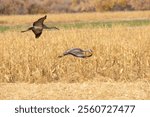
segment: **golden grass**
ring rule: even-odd
[[[73,29],[54,31],[44,31],[39,39],[35,39],[32,32],[21,33],[17,31],[9,31],[1,33],[0,34],[0,99],[150,99],[150,89],[149,85],[150,79],[150,32],[149,34],[150,26],[131,27],[123,26],[114,26],[111,28],[92,28]],[[74,47],[79,47],[85,49],[92,49],[94,52],[92,57],[85,59],[76,58],[71,56],[66,56],[61,59],[57,57],[62,54],[67,49],[71,48]],[[23,16],[15,16],[11,18],[19,18],[27,22],[31,20],[31,17],[22,19]],[[71,17],[74,14],[64,14]],[[14,19],[6,20],[11,23]],[[82,14],[76,14],[79,18]],[[16,92],[16,94],[12,96],[12,92]],[[74,19],[68,19],[69,22]],[[143,12],[143,14],[147,14],[147,12]],[[109,17],[113,17],[111,13]],[[10,16],[2,16],[5,17],[12,17]],[[120,18],[122,16],[116,15]],[[130,13],[134,14],[134,11]],[[106,13],[107,16],[110,13]],[[88,15],[93,15],[94,13]],[[127,14],[130,14],[128,11]]]
[[[103,99],[103,100],[107,99],[120,100],[120,99],[125,100],[130,100],[132,99],[137,100],[146,99],[150,99],[150,88],[149,90],[150,85],[147,82],[143,81],[132,82],[128,83],[116,82],[99,82],[96,80],[92,80],[87,82],[81,83],[58,83],[38,84],[33,84],[17,83],[3,84],[3,82],[0,86],[0,99],[8,99],[14,100],[18,99],[27,100],[42,100],[40,99],[46,100],[44,99],[49,100],[49,99],[54,100],[92,100]]]
[[[50,22],[54,23],[63,22],[63,23],[65,22],[69,23],[68,22],[87,21],[94,21],[105,20],[103,21],[112,20],[122,20],[139,19],[150,19],[150,11],[134,11],[132,12],[111,12],[95,13],[87,13],[69,14],[63,13],[65,14],[48,14],[48,17],[46,21],[44,22]],[[26,23],[30,24],[40,17],[41,17],[45,14],[40,14],[42,15],[21,15],[23,16],[15,15],[1,16],[0,20],[0,24],[3,25],[15,25],[26,24]]]
[[[0,70],[0,82],[36,82],[41,83],[57,81],[68,82],[79,82],[86,81],[95,77],[99,76],[103,76],[108,77],[112,80],[117,81],[133,81],[139,79],[150,78],[150,42],[149,38],[150,36],[149,29],[150,31],[150,26],[140,27],[126,27],[118,26],[113,28],[93,29],[78,29],[66,30],[54,31],[50,32],[46,31],[43,34],[39,39],[35,39],[33,33],[31,32],[24,33],[8,31],[0,34],[0,51],[1,49],[0,58],[1,65]],[[85,49],[91,49],[94,51],[94,55],[90,58],[84,59],[75,58],[71,56],[67,56],[61,59],[57,57],[62,54],[66,50],[73,47],[79,47]]]

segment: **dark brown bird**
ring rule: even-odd
[[[83,58],[91,57],[93,53],[93,51],[91,49],[87,50],[83,50],[79,48],[72,48],[68,50],[63,53],[63,55],[57,57],[59,57],[60,58],[67,55],[72,55],[76,57]]]
[[[44,20],[48,17],[45,15],[45,16],[39,19],[33,23],[33,26],[24,31],[22,31],[20,32],[25,32],[31,30],[32,30],[35,35],[35,38],[39,38],[42,33],[43,29],[55,29],[60,30],[58,28],[54,27],[47,27],[47,26],[43,24]]]

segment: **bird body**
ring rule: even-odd
[[[33,26],[24,31],[22,31],[20,32],[25,32],[31,30],[32,30],[35,35],[35,38],[39,38],[42,33],[43,29],[55,29],[60,30],[58,28],[54,27],[47,27],[47,26],[43,24],[44,20],[48,17],[45,15],[45,16],[39,19],[33,23]]]
[[[76,57],[82,58],[86,58],[92,56],[93,53],[91,49],[87,50],[83,50],[79,48],[72,48],[64,52],[62,56],[59,56],[59,58],[67,55],[72,55]]]

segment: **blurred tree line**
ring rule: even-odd
[[[92,12],[111,11],[115,11],[134,10],[150,10],[150,0],[0,0],[0,14],[27,14],[46,13],[51,13],[76,12]]]

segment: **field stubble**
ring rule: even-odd
[[[20,32],[8,32],[10,31],[5,32],[0,35],[0,47],[1,53],[0,62],[0,78],[1,76],[0,82],[21,82],[40,83],[60,81],[63,82],[82,82],[93,79],[98,76],[102,76],[107,77],[105,81],[109,80],[118,81],[134,81],[138,79],[144,79],[150,77],[150,49],[149,45],[150,43],[149,39],[150,35],[149,32],[150,28],[149,26],[132,28],[128,27],[117,26],[112,28],[94,29],[80,29],[64,30],[49,32],[48,31],[44,32],[40,39],[37,40],[32,37],[34,36],[32,33],[20,34]],[[67,56],[60,59],[58,56],[62,54],[66,50],[73,47],[79,47],[85,49],[91,49],[95,52],[91,58],[83,59],[75,58],[71,56]]]

